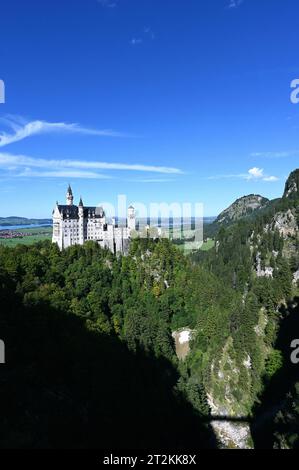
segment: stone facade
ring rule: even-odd
[[[117,226],[114,218],[112,223],[108,223],[103,207],[85,207],[81,198],[78,206],[73,204],[73,195],[71,187],[69,185],[66,196],[66,205],[61,205],[57,202],[52,214],[53,220],[53,233],[52,242],[57,244],[61,250],[74,245],[82,245],[87,241],[91,240],[95,241],[104,248],[108,248],[112,253],[127,253],[130,239],[132,231],[136,229],[136,223],[135,210],[131,205],[128,209],[128,217],[124,226]]]

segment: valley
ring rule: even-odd
[[[17,444],[23,447],[47,446],[53,447],[66,445],[71,428],[77,430],[73,445],[86,446],[95,441],[97,428],[104,418],[110,447],[118,446],[121,441],[136,447],[152,444],[167,445],[168,438],[180,445],[195,444],[201,448],[296,448],[299,443],[299,435],[297,431],[299,378],[298,369],[290,360],[290,346],[298,327],[298,273],[299,265],[298,234],[298,169],[288,177],[283,198],[252,207],[252,196],[240,200],[224,214],[231,214],[225,221],[221,215],[211,224],[207,225],[205,235],[209,248],[186,253],[167,239],[132,239],[128,256],[116,256],[91,241],[61,251],[49,240],[40,240],[30,246],[17,243],[15,247],[0,246],[0,273],[1,333],[6,345],[6,366],[1,393],[6,401],[12,393],[14,397],[12,408],[4,416],[6,438],[4,445],[15,445],[17,432]],[[157,412],[160,419],[173,432],[166,438],[161,424],[159,437],[153,430]],[[115,424],[132,420],[134,421],[125,434],[121,426],[115,434]],[[146,429],[141,426],[145,412],[149,425]],[[78,351],[84,351],[82,362],[77,363]],[[180,432],[187,425],[190,432],[183,436]],[[90,440],[88,444],[79,429],[83,429]],[[19,369],[14,373],[11,365],[17,361]],[[49,421],[56,432],[48,432]],[[14,392],[10,386],[12,376],[14,381]],[[36,435],[36,415],[39,423]],[[0,424],[0,434],[5,432]]]

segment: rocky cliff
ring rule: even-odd
[[[258,195],[251,194],[251,195],[244,196],[238,199],[226,209],[220,213],[216,220],[216,224],[226,224],[237,221],[243,217],[250,215],[254,212],[264,207],[269,203],[268,199]]]

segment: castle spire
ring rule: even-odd
[[[72,206],[73,204],[73,194],[72,189],[70,185],[69,183],[66,196],[66,201],[67,205]]]

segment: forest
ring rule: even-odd
[[[250,217],[216,231],[214,248],[208,251],[199,251],[187,256],[168,240],[133,239],[128,256],[116,256],[92,242],[62,251],[48,240],[30,246],[20,245],[13,248],[0,246],[0,336],[5,342],[6,364],[1,366],[0,405],[1,409],[0,444],[1,448],[164,448],[216,448],[222,446],[212,426],[216,408],[223,418],[247,421],[251,431],[250,445],[259,448],[298,448],[299,379],[297,367],[289,361],[289,346],[298,327],[298,287],[293,282],[293,273],[298,267],[298,241],[287,257],[285,250],[290,248],[278,231],[262,230],[277,211],[294,207],[294,201],[279,201],[255,217]],[[172,333],[185,326],[195,331],[186,361],[178,361]],[[273,277],[257,277],[256,272],[257,256],[262,267],[270,264],[273,269]]]

